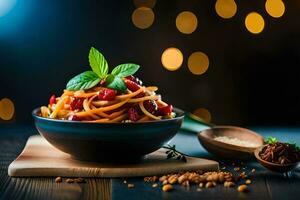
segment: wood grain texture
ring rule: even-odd
[[[0,129],[0,195],[0,199],[26,199],[30,200],[41,199],[54,199],[52,200],[61,199],[65,200],[72,199],[102,199],[106,200],[111,199],[111,179],[105,179],[95,178],[85,179],[86,183],[79,184],[75,183],[71,184],[65,183],[55,183],[53,176],[50,178],[43,177],[39,178],[10,178],[7,173],[9,164],[17,157],[24,147],[27,139],[30,134],[36,134],[31,127],[30,132],[25,128],[22,127],[16,130],[19,134],[15,134],[15,130],[13,129],[6,130]]]
[[[32,200],[37,199],[111,199],[111,184],[109,179],[87,179],[85,183],[65,183],[67,182],[59,183],[55,183],[54,178],[11,178],[8,184],[2,194],[2,199],[28,199]]]
[[[147,176],[184,171],[198,170],[209,171],[218,170],[219,166],[217,162],[211,160],[192,157],[187,157],[187,162],[183,162],[175,159],[166,159],[165,150],[160,150],[148,155],[143,159],[136,163],[125,164],[97,163],[80,161],[72,159],[69,154],[64,153],[55,148],[51,145],[43,138],[37,135],[29,138],[24,149],[18,158],[10,164],[8,171],[9,176],[20,177],[51,176],[76,177],[124,177]]]
[[[64,184],[55,184],[53,178],[10,178],[7,173],[8,166],[19,154],[22,150],[29,135],[36,134],[33,127],[26,128],[18,126],[14,126],[6,129],[0,128],[0,199],[55,199],[120,199],[124,200],[128,199],[132,200],[137,199],[176,199],[252,199],[256,200],[265,199],[299,199],[300,195],[300,170],[296,169],[293,173],[281,174],[270,172],[263,168],[256,162],[245,163],[247,174],[252,168],[256,169],[256,173],[249,175],[253,183],[249,186],[249,192],[244,194],[236,192],[236,188],[227,189],[222,186],[219,186],[213,189],[204,189],[200,192],[197,192],[196,187],[184,188],[186,187],[176,186],[174,191],[167,193],[163,193],[160,187],[152,188],[151,184],[143,182],[142,178],[126,178],[127,182],[136,184],[134,189],[128,189],[126,184],[123,183],[124,178],[114,179],[107,179],[87,178],[87,183],[75,185],[63,183]],[[171,144],[176,144],[180,151],[202,157],[214,158],[202,149],[197,140],[197,135],[179,133],[174,139]],[[293,140],[300,144],[300,128],[285,128],[281,129],[277,128],[265,128],[256,130],[264,136],[271,135],[280,139],[288,141]],[[234,172],[232,163],[221,163],[220,168],[225,166],[226,170]]]

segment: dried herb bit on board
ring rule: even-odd
[[[167,159],[175,159],[180,160],[186,162],[187,162],[186,157],[187,155],[178,151],[177,149],[176,151],[176,147],[175,145],[171,146],[172,145],[166,145],[168,146],[164,146],[162,147],[169,150],[166,151],[167,157]]]
[[[263,160],[279,164],[287,164],[296,162],[300,161],[300,148],[294,143],[287,143],[279,142],[276,138],[272,137],[269,137],[265,142],[268,144],[263,148],[259,154],[259,155]]]

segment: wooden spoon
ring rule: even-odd
[[[254,152],[256,148],[261,146],[265,143],[263,137],[256,133],[250,130],[243,128],[231,126],[216,126],[209,129],[204,130],[198,133],[198,138],[203,147],[211,153],[223,158],[245,160],[249,159],[254,158]],[[236,138],[242,141],[246,141],[255,144],[255,147],[235,145],[236,144],[231,144],[215,140],[214,138],[222,136],[225,136],[229,138]]]
[[[198,134],[198,138],[202,146],[209,152],[219,157],[224,158],[239,160],[255,159],[254,152],[257,147],[264,145],[264,138],[260,135],[250,130],[244,128],[232,126],[214,126],[216,125],[206,123],[202,120],[196,116],[192,114],[188,114],[187,116],[199,122],[204,125],[208,126],[209,128],[199,132]],[[225,136],[229,138],[236,138],[242,141],[246,141],[255,144],[255,147],[248,147],[237,145],[227,143],[215,140],[214,138],[222,136]]]
[[[294,169],[298,166],[299,162],[292,163],[286,164],[279,164],[266,161],[260,158],[259,154],[265,145],[263,145],[255,150],[254,153],[257,160],[261,165],[270,170],[273,171],[282,173],[290,171]]]

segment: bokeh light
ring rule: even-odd
[[[236,14],[237,10],[237,5],[234,0],[217,0],[215,6],[216,13],[221,17],[225,19],[227,19],[231,18]]]
[[[263,17],[259,14],[255,12],[250,12],[246,17],[245,21],[245,25],[248,31],[254,34],[257,34],[262,32],[264,28],[265,24]]]
[[[197,109],[192,113],[202,119],[204,121],[208,123],[212,122],[211,121],[211,117],[212,119],[210,111],[205,108],[199,108]]]
[[[182,52],[178,49],[173,47],[169,47],[171,48],[167,48],[162,54],[161,59],[162,64],[166,69],[170,71],[174,71],[180,68],[183,62],[183,56]]]
[[[156,0],[133,0],[134,4],[136,8],[143,7],[153,8],[155,6],[156,2]]]
[[[206,72],[209,66],[209,59],[207,55],[204,53],[199,51],[191,54],[188,59],[188,67],[191,72],[196,75],[200,75]]]
[[[3,98],[0,102],[0,118],[4,120],[11,120],[13,118],[15,110],[14,104],[11,100],[7,98]]]
[[[5,15],[10,12],[15,5],[17,0],[0,0],[0,17],[1,17]]]
[[[283,1],[281,0],[267,0],[265,4],[265,8],[268,14],[273,17],[275,18],[279,18],[279,17],[283,16],[283,15],[285,11],[285,5]]]
[[[196,29],[198,25],[198,21],[196,15],[189,11],[185,11],[178,14],[178,15],[176,19],[176,26],[178,30],[182,33],[186,34],[190,34],[194,32]]]
[[[135,26],[141,29],[146,29],[150,27],[153,24],[155,16],[151,8],[144,7],[140,7],[136,9],[135,9],[132,15],[132,21]]]

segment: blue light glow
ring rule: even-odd
[[[0,17],[2,17],[6,15],[6,14],[10,12],[15,5],[17,0],[0,0]]]

